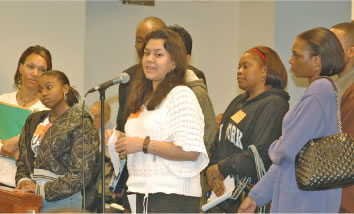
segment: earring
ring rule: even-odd
[[[317,74],[318,71],[318,67],[315,67],[314,70]]]
[[[64,92],[64,99],[67,100],[67,93]]]

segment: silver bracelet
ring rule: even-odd
[[[152,146],[152,152],[154,156],[153,159],[153,161],[157,161],[156,160],[155,147],[156,143],[153,143]]]

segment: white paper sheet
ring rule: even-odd
[[[115,129],[112,134],[108,140],[107,145],[108,150],[111,157],[111,161],[113,165],[115,175],[118,176],[120,168],[120,159],[119,155],[116,151],[115,148],[115,144],[117,140],[117,136],[116,131]]]
[[[224,183],[223,181],[225,188],[225,194],[227,194],[229,192],[234,190],[235,188],[235,183],[233,178],[229,176],[228,176],[224,179]],[[210,198],[209,198],[211,201],[217,198],[216,193],[215,195],[214,190],[211,194]]]
[[[232,193],[235,188],[235,185],[233,177],[227,176],[223,182],[225,187],[225,192],[222,196],[218,197],[216,195],[213,190],[207,204],[203,205],[202,208],[202,209],[204,212],[217,205],[224,201],[232,196]]]

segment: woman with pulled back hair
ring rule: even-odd
[[[43,196],[43,206],[40,212],[44,212],[49,209],[62,207],[71,208],[82,208],[82,200],[81,191],[91,180],[91,175],[98,155],[99,139],[98,132],[93,125],[93,120],[87,110],[82,111],[82,105],[76,105],[79,101],[79,93],[71,87],[68,79],[64,73],[56,70],[52,70],[42,74],[39,80],[39,97],[42,103],[51,110],[33,113],[28,117],[20,135],[19,144],[20,154],[17,162],[16,185],[16,190],[36,193]],[[85,179],[84,184],[82,177],[84,172]]]
[[[245,51],[239,61],[237,75],[237,79],[239,88],[246,91],[233,99],[225,111],[223,115],[213,147],[211,149],[211,157],[210,166],[206,169],[206,174],[209,187],[218,197],[225,193],[224,179],[230,176],[241,179],[247,177],[251,177],[251,184],[255,184],[258,180],[255,162],[253,153],[248,147],[253,144],[257,149],[266,169],[270,167],[271,161],[267,153],[271,143],[281,135],[281,126],[282,120],[289,107],[288,101],[289,97],[288,93],[284,90],[287,84],[287,75],[286,70],[278,54],[271,48],[264,46],[255,46]],[[237,200],[228,199],[217,207],[224,212],[236,212],[242,199],[240,196]]]

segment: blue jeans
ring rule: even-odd
[[[49,202],[47,201],[43,198],[42,203],[43,201],[43,205],[41,209],[41,213],[49,212],[49,211],[61,208],[71,209],[78,210],[82,210],[82,196],[81,192],[78,192],[73,195],[67,198],[61,200]]]

